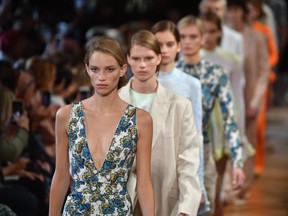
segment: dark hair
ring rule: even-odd
[[[199,17],[202,21],[206,21],[213,22],[215,25],[216,23],[217,28],[221,31],[222,31],[222,22],[220,18],[214,13],[210,11],[209,12],[203,13],[201,13]]]
[[[266,15],[265,10],[264,12],[262,5],[263,7],[263,0],[247,0],[246,3],[246,5],[250,3],[251,4],[255,6],[259,11],[259,17],[257,18],[261,19],[266,17]]]
[[[73,79],[73,73],[69,70],[63,67],[60,67],[60,65],[57,69],[56,73],[56,77],[54,83],[56,85],[60,85],[64,80],[64,89],[68,88],[71,83],[72,83]]]
[[[21,73],[17,70],[13,69],[13,65],[9,62],[4,60],[1,60],[0,63],[0,70],[1,84],[6,87],[10,90],[14,92],[16,91],[17,86],[20,74]]]
[[[175,23],[169,20],[162,20],[156,23],[152,26],[151,31],[154,34],[158,33],[156,32],[170,31],[174,36],[177,42],[180,42],[180,36],[179,32]]]
[[[84,60],[85,65],[89,65],[89,60],[91,56],[94,52],[101,52],[110,55],[115,58],[115,59],[120,66],[121,67],[128,64],[126,62],[126,57],[120,44],[117,40],[106,36],[98,36],[90,39],[87,43],[87,48]],[[120,77],[118,84],[118,89],[119,89],[125,85],[126,85],[127,81],[126,74],[124,76]]]
[[[130,55],[130,51],[133,46],[135,45],[139,45],[147,48],[155,52],[157,56],[158,55],[161,55],[161,49],[155,35],[151,32],[147,30],[140,30],[133,35],[130,41],[128,52],[128,55]],[[160,63],[157,67],[156,72],[158,72],[159,71]]]
[[[228,0],[227,5],[228,8],[233,7],[240,7],[243,11],[245,15],[248,13],[247,5],[247,1],[245,0]]]

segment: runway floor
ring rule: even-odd
[[[251,195],[246,204],[241,206],[229,205],[225,206],[225,216],[288,216],[288,107],[275,107],[268,110],[267,117],[266,144],[265,151],[265,166],[263,174],[260,177],[256,178],[251,191]]]

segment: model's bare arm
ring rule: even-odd
[[[151,152],[153,127],[152,123],[152,119],[150,115],[146,112],[138,109],[137,112],[137,125],[139,136],[137,144],[136,164],[137,168],[136,167],[137,173],[137,189],[138,197],[143,216],[154,216],[155,212],[154,207],[154,194],[151,179]]]
[[[52,182],[50,194],[50,199],[49,216],[57,216],[61,215],[61,211],[67,191],[69,186],[70,180],[69,170],[68,149],[68,138],[67,131],[69,118],[71,109],[70,105],[64,107],[59,109],[56,115],[56,129],[55,127],[56,135],[56,167]]]

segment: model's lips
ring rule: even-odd
[[[183,50],[191,50],[193,48],[191,47],[182,47]]]
[[[97,88],[105,88],[109,85],[105,84],[97,84],[97,86],[96,84]]]

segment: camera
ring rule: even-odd
[[[24,111],[24,104],[23,100],[19,99],[16,99],[12,101],[12,123],[15,124],[17,123],[17,119],[19,119],[19,117],[23,115]]]
[[[12,101],[12,110],[13,116],[20,117],[24,112],[24,104],[23,100],[19,99],[16,99]]]
[[[49,106],[51,102],[51,93],[48,91],[44,91],[46,92],[42,92],[42,103],[45,107],[49,107]]]

